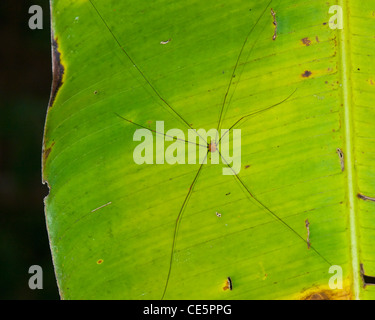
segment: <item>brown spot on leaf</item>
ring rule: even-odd
[[[55,144],[55,142],[51,142],[53,143],[49,146],[51,147],[45,148],[45,147],[43,148],[42,157],[43,163],[43,167],[45,167],[45,164],[51,152],[53,147]]]
[[[305,71],[302,75],[302,77],[306,77],[305,78],[309,77],[312,73],[311,71],[305,70]]]
[[[327,286],[315,286],[309,289],[302,291],[298,296],[298,299],[303,300],[348,300],[352,299],[351,288],[350,283],[347,279],[343,281],[343,288],[341,289],[332,290]],[[295,300],[297,297],[293,297]]]
[[[311,42],[311,41],[308,37],[304,37],[306,38],[301,39],[301,42],[306,46],[310,46]]]
[[[323,292],[319,293],[314,293],[306,297],[304,300],[330,300],[328,296]]]
[[[345,288],[344,289],[338,290],[332,290],[328,289],[319,291],[311,292],[304,296],[302,296],[301,300],[347,300],[351,299],[351,295],[350,292],[346,291]]]
[[[63,82],[64,67],[61,63],[61,55],[58,49],[58,39],[53,37],[53,32],[52,34],[52,66],[53,74],[52,85],[48,107],[52,106],[55,100],[57,93]]]

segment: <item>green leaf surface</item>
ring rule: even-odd
[[[43,151],[43,179],[51,189],[45,201],[47,223],[55,269],[61,297],[69,299],[374,299],[375,289],[360,275],[375,276],[374,162],[375,156],[374,127],[375,66],[372,62],[375,45],[375,1],[277,1],[233,0],[177,1],[51,0],[54,80],[46,122]],[[216,151],[207,147],[211,140],[200,141],[191,129],[228,129],[230,152],[216,164],[211,162],[225,147],[224,138]],[[195,164],[155,164],[156,158],[174,146],[185,150],[185,160],[194,159]],[[153,164],[135,164],[134,152],[141,143],[153,149]],[[329,8],[339,4],[343,10],[343,29],[331,29]],[[164,121],[164,132],[176,128],[184,133],[182,140],[170,141],[157,130],[158,121]],[[333,264],[342,268],[342,288],[333,289],[329,286]],[[136,129],[153,129],[153,142],[133,141]],[[241,129],[241,155],[232,148],[233,129]],[[241,162],[237,174],[223,175],[233,154],[233,164]],[[207,157],[207,164],[202,164],[198,152]],[[226,290],[228,276],[232,282],[232,290]]]

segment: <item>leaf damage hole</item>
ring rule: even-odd
[[[226,281],[225,286],[223,288],[224,291],[229,290],[227,289],[232,290],[233,286],[232,288],[232,281],[230,277],[228,277]]]
[[[165,41],[161,41],[160,44],[164,45],[169,43],[171,40],[171,38]]]
[[[310,227],[309,229],[310,221],[309,223],[308,219],[305,220],[305,224],[307,231],[307,237],[306,241],[307,245],[307,247],[309,250],[311,245],[310,242]]]
[[[277,34],[277,26],[276,15],[275,11],[271,8],[271,14],[273,18],[274,32],[272,39],[275,40],[276,40]]]
[[[362,262],[360,265],[360,269],[361,277],[363,282],[363,286],[364,288],[368,285],[375,285],[375,276],[369,276],[365,274],[364,268]]]
[[[336,151],[338,154],[340,159],[341,171],[343,172],[345,168],[344,161],[344,155],[343,151],[339,148],[337,148]]]

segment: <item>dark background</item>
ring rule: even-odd
[[[44,124],[51,87],[52,73],[51,68],[50,13],[49,0],[0,0],[0,37],[1,41],[0,56],[0,299],[60,299],[54,274],[45,221],[43,198],[48,194],[48,188],[41,183],[41,158]],[[30,265],[40,265],[43,270],[43,289],[30,290],[27,282],[31,276],[28,272]],[[30,5],[40,5],[43,10],[43,30],[31,30],[28,26],[29,18],[33,15],[28,13]]]

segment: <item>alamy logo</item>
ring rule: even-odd
[[[29,19],[28,25],[30,29],[34,30],[37,29],[43,29],[43,12],[42,8],[38,5],[31,5],[29,9],[29,14],[33,14]]]
[[[29,288],[33,290],[38,289],[43,289],[43,272],[42,268],[38,265],[31,265],[28,271],[29,274],[33,274],[29,279],[28,286],[29,284]]]
[[[215,129],[211,129],[207,131],[203,129],[189,129],[186,137],[184,132],[179,129],[171,129],[164,133],[164,121],[156,121],[156,129],[137,129],[133,136],[133,141],[142,141],[135,148],[133,154],[134,162],[139,165],[146,164],[198,164],[207,164],[209,159],[211,164],[223,164],[222,175],[235,175],[239,173],[241,168],[241,129],[232,129],[234,130],[222,129],[219,131]],[[170,144],[165,149],[165,142],[171,142],[175,141]],[[232,144],[230,141],[230,135],[232,138]],[[156,140],[154,144],[154,135]]]

